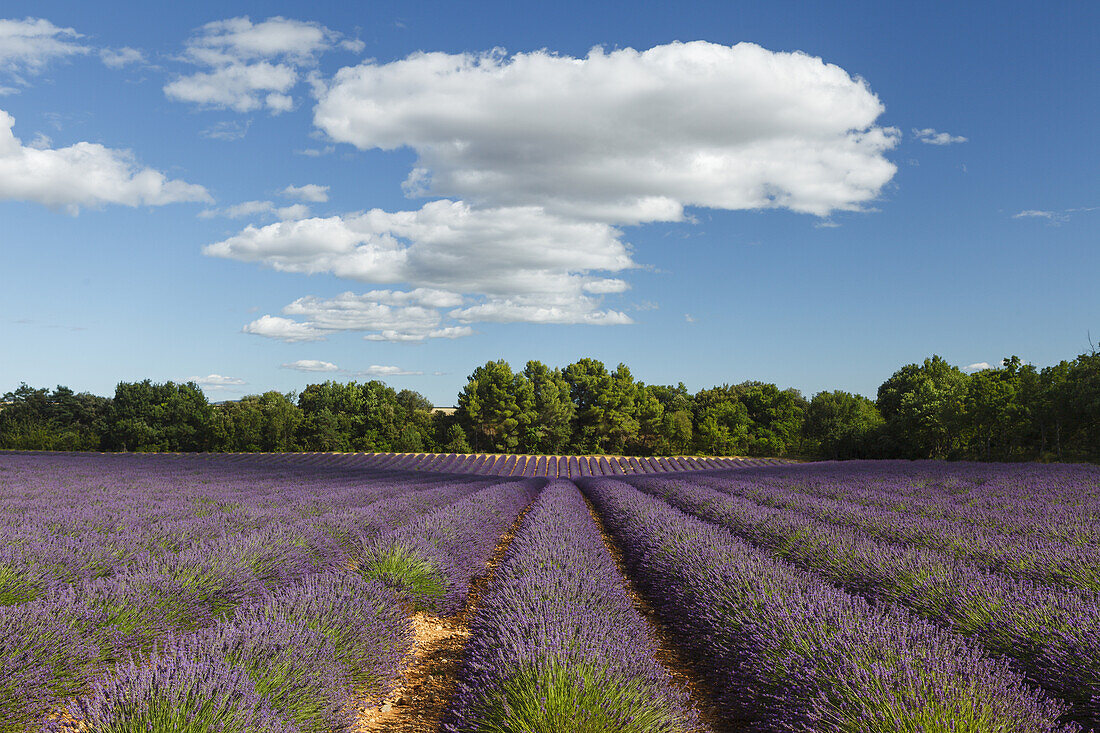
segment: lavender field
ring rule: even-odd
[[[1070,465],[868,462],[789,464],[766,460],[360,454],[0,454],[0,732],[31,731],[495,731],[650,731],[1021,732],[1100,730],[1100,468]]]

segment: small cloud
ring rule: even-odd
[[[433,371],[432,374],[434,376],[445,376],[450,374],[449,372],[439,371]]]
[[[297,186],[289,185],[279,193],[286,198],[296,198],[300,200],[315,203],[322,203],[328,201],[328,196],[329,186],[323,186],[315,184],[306,184],[302,186]]]
[[[912,131],[915,138],[919,141],[928,144],[942,146],[951,144],[968,142],[968,138],[961,136],[954,136],[946,132],[938,132],[932,128],[917,129],[915,127]]]
[[[231,218],[241,218],[255,215],[255,214],[271,212],[275,205],[270,201],[255,201],[248,201],[228,207],[222,210],[222,215]]]
[[[1006,361],[1003,359],[994,366],[987,362],[979,362],[968,365],[962,370],[971,373],[991,369],[999,368],[1005,366]]]
[[[357,372],[356,375],[380,377],[416,375],[422,375],[423,371],[414,371],[406,370],[396,366],[371,365],[367,369]]]
[[[311,213],[309,207],[302,204],[295,204],[284,207],[277,207],[272,201],[262,200],[254,200],[218,209],[207,209],[200,212],[198,216],[205,219],[213,218],[218,216],[236,219],[264,215],[273,215],[282,220],[286,220],[307,218]]]
[[[131,206],[157,206],[181,202],[213,202],[213,198],[203,186],[169,179],[160,171],[140,166],[131,151],[108,148],[98,143],[81,142],[65,147],[52,148],[46,145],[49,139],[39,133],[27,146],[14,134],[15,119],[4,110],[0,110],[0,200],[31,201],[76,215],[81,208],[98,208],[111,204]],[[1,53],[4,26],[0,21],[0,49]]]
[[[692,323],[696,322],[696,320],[692,315],[685,313],[684,316],[686,322],[688,323]]]
[[[28,144],[28,147],[39,150],[44,150],[49,149],[52,145],[52,139],[47,135],[38,131]]]
[[[279,219],[284,221],[308,218],[311,214],[311,210],[308,206],[299,203],[284,207],[278,207],[274,208],[274,213]]]
[[[277,339],[289,343],[316,341],[325,341],[324,333],[308,324],[277,316],[265,315],[243,327],[242,332]]]
[[[1044,210],[1023,210],[1012,216],[1013,219],[1027,218],[1041,218],[1049,220],[1064,220],[1065,217],[1059,212]]]
[[[41,73],[50,62],[71,56],[90,53],[91,49],[77,40],[84,37],[72,28],[59,27],[44,19],[28,17],[22,20],[12,19],[0,19],[0,72],[10,76],[15,83],[21,86],[28,86],[27,76]],[[5,87],[8,93],[18,93],[19,88]]]
[[[305,372],[334,372],[339,371],[338,366],[333,363],[325,361],[304,359],[289,363],[282,364],[281,368]]]
[[[836,228],[840,227],[840,224],[830,219],[823,219],[825,220],[820,220],[814,224],[815,228]]]
[[[332,154],[335,150],[335,146],[330,145],[320,149],[312,148],[297,150],[294,151],[295,154],[302,155],[308,157],[320,157]]]
[[[230,109],[243,113],[265,109],[274,115],[293,110],[294,102],[291,93],[304,75],[315,69],[322,54],[339,46],[347,50],[359,47],[360,41],[344,39],[341,34],[317,23],[300,21],[277,16],[254,24],[246,15],[207,23],[188,40],[182,58],[196,67],[195,73],[180,75],[162,88],[168,98],[209,108]]]
[[[247,134],[251,123],[251,118],[243,121],[225,121],[219,122],[201,131],[200,135],[206,138],[225,141],[233,141],[241,139]]]
[[[243,379],[216,374],[210,374],[204,377],[196,376],[188,377],[186,381],[193,382],[206,389],[216,390],[227,389],[233,387],[246,385],[248,383]]]
[[[366,44],[362,40],[356,39],[350,39],[339,42],[339,47],[352,53],[361,53],[364,49]]]
[[[131,64],[141,64],[145,62],[145,58],[143,52],[137,49],[126,47],[121,47],[116,49],[108,48],[100,49],[99,54],[101,61],[110,68],[119,69]]]
[[[1023,210],[1012,216],[1013,219],[1033,218],[1046,220],[1049,224],[1057,226],[1067,221],[1074,215],[1080,213],[1085,213],[1100,210],[1099,206],[1092,206],[1088,207],[1078,207],[1059,210]]]

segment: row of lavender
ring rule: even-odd
[[[1015,532],[1015,526],[998,536],[1009,549],[1013,539],[1022,546],[1011,551],[1018,557],[1033,554],[1028,575],[1010,571],[1025,565],[1013,564],[971,562],[996,523],[987,521],[985,534],[974,529],[974,546],[968,548],[962,528],[956,530],[959,551],[919,541],[894,541],[894,536],[926,537],[938,521],[941,530],[955,521],[948,510],[941,521],[916,513],[908,521],[891,508],[885,518],[876,508],[903,491],[884,492],[877,502],[867,501],[866,515],[860,518],[839,499],[823,498],[826,483],[834,494],[845,477],[835,466],[776,469],[747,482],[741,474],[635,479],[631,483],[684,511],[725,528],[764,551],[873,600],[905,608],[976,642],[990,654],[1002,655],[1027,678],[1071,704],[1070,718],[1100,729],[1100,592],[1056,581],[1094,577],[1100,556],[1090,545],[1070,545],[1035,534]],[[916,476],[930,498],[945,478],[964,506],[983,505],[982,496],[999,494],[1009,501],[1007,467],[994,467],[982,473],[969,466],[932,465]],[[1046,492],[1053,505],[1069,506],[1072,496],[1094,495],[1100,482],[1100,471],[1085,466],[1056,472]],[[845,485],[869,495],[868,479],[880,485],[890,478],[889,466],[870,472],[865,465],[848,468]],[[1034,468],[1019,467],[1022,506],[1028,505],[1037,489],[1026,477]],[[1079,508],[1080,516],[1066,515],[1066,521],[1088,526],[1093,520],[1087,499]],[[986,480],[967,486],[967,477],[976,475]],[[816,487],[802,494],[795,493],[800,484]],[[1048,573],[1054,567],[1067,569],[1066,576]],[[1059,473],[1076,477],[1059,485]]]
[[[338,468],[379,471],[414,471],[524,477],[574,478],[589,476],[642,474],[724,469],[785,464],[786,460],[769,458],[707,457],[688,456],[668,457],[596,456],[566,456],[493,454],[378,453],[277,453],[265,454],[136,454],[135,459],[155,460],[162,456],[187,459],[199,458],[219,462],[222,466],[246,465]],[[11,456],[17,452],[0,452]]]
[[[472,623],[468,659],[444,730],[460,733],[480,731],[551,731],[645,733],[672,733],[688,729],[694,720],[683,691],[670,685],[668,673],[656,660],[656,643],[625,590],[623,578],[606,546],[580,492],[571,481],[554,481],[543,491],[515,536]]]
[[[329,642],[341,669],[366,671],[377,682],[391,677],[393,660],[407,645],[403,566],[392,564],[394,554],[409,557],[407,536],[418,538],[416,561],[434,580],[427,602],[451,608],[462,603],[467,579],[486,558],[500,532],[530,498],[539,483],[355,471],[259,472],[190,461],[158,462],[116,456],[36,459],[5,456],[0,462],[0,490],[5,554],[0,564],[0,668],[0,731],[34,730],[46,709],[86,690],[91,679],[107,680],[100,702],[80,707],[80,714],[95,719],[94,711],[143,689],[200,688],[242,673],[235,662],[286,640],[317,636],[319,660]],[[353,670],[342,676],[356,683],[341,694],[344,699],[367,691]],[[342,629],[363,629],[375,639],[364,647],[362,639],[341,637]],[[199,649],[238,650],[217,665]],[[180,657],[178,642],[192,645],[188,664],[163,661]],[[137,661],[113,678],[104,675],[126,657]],[[167,643],[170,647],[152,662],[139,661]],[[380,617],[390,632],[377,632]],[[313,630],[286,630],[287,623]],[[385,654],[369,645],[384,642]]]
[[[1062,539],[1096,541],[1100,516],[1100,479],[1094,466],[1075,465],[943,463],[935,461],[864,461],[814,464],[813,470],[804,473],[756,472],[749,490],[775,488],[872,507],[891,509],[935,519],[951,519],[973,525],[1024,534],[1039,534]]]
[[[862,464],[821,464],[797,470],[752,471],[745,475],[730,474],[704,483],[768,506],[796,509],[833,524],[851,527],[883,539],[936,549],[999,572],[1046,583],[1100,591],[1100,471],[1090,466],[991,465],[926,463],[922,464],[870,462]]]
[[[1059,722],[1065,705],[1030,686],[1002,660],[993,659],[961,637],[890,604],[874,605],[737,538],[726,529],[687,514],[619,479],[593,478],[579,482],[599,509],[623,550],[630,570],[663,619],[687,642],[722,697],[723,715],[745,730],[770,731],[1025,731],[1030,733],[1073,730]]]

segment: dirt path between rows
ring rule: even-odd
[[[640,615],[647,621],[658,644],[656,658],[668,671],[674,685],[684,690],[688,695],[691,706],[697,714],[700,726],[691,733],[734,733],[741,729],[722,717],[713,701],[718,698],[713,688],[696,670],[687,654],[682,649],[674,632],[661,623],[657,612],[638,590],[634,581],[627,571],[622,552],[609,532],[593,503],[582,491],[590,513],[601,535],[605,546],[612,556],[622,577],[626,591]]]
[[[451,617],[440,617],[425,613],[415,613],[411,618],[415,640],[413,658],[396,690],[379,706],[360,710],[352,733],[439,733],[442,718],[450,703],[465,659],[466,646],[470,636],[469,625],[494,574],[524,518],[533,505],[532,500],[502,536],[489,559],[485,572],[470,581],[467,603],[461,612]]]

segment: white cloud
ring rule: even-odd
[[[686,313],[684,314],[685,322],[689,323],[693,323],[697,320],[691,315]]]
[[[321,149],[313,148],[302,149],[293,151],[297,154],[309,157],[320,157],[335,153],[335,146],[328,145]]]
[[[491,299],[487,302],[449,312],[451,316],[462,322],[492,322],[503,323],[520,322],[550,324],[625,325],[634,322],[623,312],[612,310],[599,311],[597,300],[584,296],[565,296],[558,298],[544,294],[536,296],[519,296]]]
[[[141,64],[145,62],[145,58],[143,52],[137,49],[126,47],[118,48],[106,48],[100,49],[99,54],[101,61],[110,68],[119,69],[131,64]]]
[[[630,285],[622,279],[610,278],[587,281],[583,286],[584,291],[595,294],[621,293],[630,289]]]
[[[207,23],[187,41],[183,59],[208,70],[181,76],[165,85],[164,92],[169,98],[208,107],[231,109],[243,113],[267,108],[272,115],[292,110],[295,103],[289,92],[301,81],[301,69],[316,66],[319,55],[337,45],[342,35],[317,23],[300,21],[276,16],[255,24],[246,16]]]
[[[1049,223],[1055,225],[1059,225],[1069,220],[1074,214],[1090,212],[1100,210],[1100,207],[1094,206],[1089,207],[1078,207],[1059,210],[1023,210],[1012,216],[1013,219],[1033,218],[1044,219]]]
[[[281,368],[307,372],[334,372],[339,371],[338,365],[325,361],[304,359],[282,364]]]
[[[27,18],[22,20],[10,19],[0,19],[0,70],[7,72],[20,84],[26,84],[23,74],[38,74],[50,61],[89,52],[89,48],[75,40],[83,37],[73,29],[59,27],[44,19]],[[6,87],[9,93],[16,92],[16,88]]]
[[[270,201],[259,201],[255,200],[245,202],[224,208],[221,211],[224,216],[231,218],[240,218],[252,216],[262,213],[268,213],[272,211],[275,205]]]
[[[220,121],[201,131],[200,135],[206,138],[227,141],[233,141],[241,139],[246,135],[251,124],[251,120],[245,120],[243,121]]]
[[[30,201],[53,207],[63,207],[75,214],[81,207],[96,207],[108,204],[120,204],[129,206],[154,205],[193,201],[213,202],[205,187],[176,180],[169,180],[162,173],[151,168],[139,168],[130,152],[108,148],[97,143],[81,142],[64,148],[33,147],[44,141],[37,137],[31,146],[25,146],[14,134],[14,117],[0,109],[0,199]]]
[[[241,330],[246,333],[278,339],[289,343],[319,341],[325,340],[324,335],[310,326],[290,319],[275,316],[265,315],[247,325]]]
[[[989,363],[985,362],[978,362],[969,365],[965,367],[964,371],[971,372],[986,370],[993,368]]]
[[[917,129],[915,127],[912,131],[915,138],[919,141],[928,144],[942,146],[951,144],[968,142],[968,138],[961,136],[954,136],[946,132],[938,132],[932,128]]]
[[[315,184],[306,184],[301,186],[296,186],[290,185],[281,191],[282,196],[290,198],[296,198],[304,201],[316,203],[328,202],[328,196],[329,186],[323,186]]]
[[[387,212],[377,209],[358,214],[282,222],[260,227],[249,226],[235,236],[203,248],[207,255],[259,263],[283,271],[309,274],[328,273],[344,278],[373,283],[404,283],[454,292],[494,295],[571,292],[621,286],[587,276],[590,271],[622,271],[636,266],[617,229],[599,222],[580,222],[547,213],[536,206],[477,210],[459,201],[433,201],[414,211]]]
[[[311,212],[308,206],[299,203],[283,207],[275,207],[274,212],[277,217],[282,220],[295,220],[309,217]]]
[[[378,377],[398,376],[413,375],[422,375],[423,371],[414,371],[406,370],[396,366],[371,365],[366,369],[356,373],[360,375]]]
[[[210,72],[201,72],[177,79],[165,85],[164,90],[167,96],[178,101],[191,102],[205,106],[231,109],[242,113],[258,110],[267,105],[274,115],[287,110],[288,97],[284,94],[295,86],[298,80],[296,71],[291,66],[262,62],[248,65],[241,64],[223,67]]]
[[[302,204],[295,204],[284,207],[277,207],[274,202],[266,200],[254,200],[218,209],[208,209],[197,214],[201,218],[212,218],[218,216],[230,218],[245,218],[259,216],[273,215],[282,220],[299,219],[310,215],[310,208]]]
[[[549,213],[621,224],[683,219],[683,206],[735,209],[783,208],[824,216],[835,210],[859,210],[876,197],[897,169],[883,154],[897,143],[897,130],[874,125],[884,107],[863,81],[836,66],[802,53],[775,53],[747,42],[731,47],[702,42],[668,44],[643,51],[593,49],[583,60],[542,51],[506,56],[501,50],[483,54],[418,53],[390,64],[368,62],[341,70],[320,92],[314,122],[329,138],[365,149],[412,147],[420,157],[406,184],[408,192],[460,197],[478,206],[543,206]]]
[[[283,315],[301,317],[303,323],[320,332],[363,331],[370,340],[417,341],[427,338],[455,338],[473,333],[465,324],[481,321],[502,322],[617,324],[632,322],[623,312],[602,308],[599,296],[623,292],[629,287],[625,281],[591,274],[600,271],[622,271],[636,266],[618,230],[604,223],[573,220],[549,214],[535,206],[476,210],[460,202],[444,200],[429,203],[416,211],[388,212],[376,210],[351,215],[280,222],[261,227],[249,226],[235,236],[204,248],[207,255],[260,263],[279,270],[306,274],[325,273],[369,283],[407,283],[411,291],[375,290],[359,296],[349,292],[332,299],[302,298],[284,308]],[[453,308],[446,316],[459,323],[445,323],[442,309]]]
[[[247,385],[246,381],[242,379],[215,374],[211,374],[203,377],[196,376],[188,377],[186,381],[193,382],[206,389],[226,389],[231,387]]]
[[[1013,219],[1026,218],[1042,218],[1050,220],[1058,220],[1064,218],[1064,215],[1060,212],[1045,210],[1024,210],[1012,216]]]

